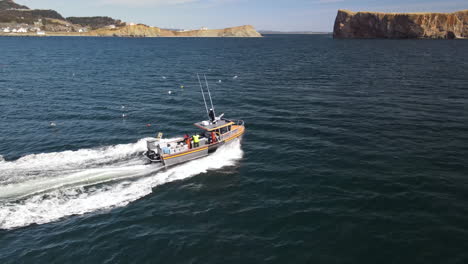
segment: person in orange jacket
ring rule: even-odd
[[[213,143],[217,142],[217,139],[215,135],[215,132],[211,132],[211,143]]]
[[[187,134],[185,134],[184,139],[184,140],[188,147],[188,149],[191,149],[191,139],[189,135]]]

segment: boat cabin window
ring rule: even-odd
[[[220,129],[220,133],[223,134],[224,134],[230,131],[229,128],[230,127],[224,127]]]

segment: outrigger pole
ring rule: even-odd
[[[200,80],[199,74],[197,72],[197,76],[201,90],[205,106],[208,117],[209,117],[209,112],[206,101],[204,94],[204,93],[201,81]]]
[[[204,76],[207,88],[210,101],[214,116],[216,117],[215,110],[212,100],[212,98],[210,92],[209,86],[207,81],[206,74],[204,74]]]

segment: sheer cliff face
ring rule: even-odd
[[[366,12],[354,12],[343,10],[339,10],[335,21],[334,30],[334,38],[440,38],[446,39],[463,38],[468,38],[468,10],[461,11],[453,13],[388,13]]]

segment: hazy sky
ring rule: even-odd
[[[468,0],[85,0],[75,1],[53,0],[17,0],[18,3],[27,5],[31,8],[54,9],[64,16],[110,16],[128,22],[142,23],[154,26],[169,28],[195,29],[204,26],[211,28],[220,28],[248,24],[254,25],[257,30],[315,31],[332,31],[337,9],[347,9],[355,11],[411,12],[435,11],[440,12],[450,12],[463,9],[468,9]]]

